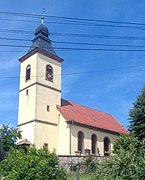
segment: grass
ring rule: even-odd
[[[94,174],[92,173],[80,173],[79,178],[79,180],[93,180],[94,178]],[[70,173],[68,179],[66,180],[76,180],[77,175],[74,171],[74,173]]]

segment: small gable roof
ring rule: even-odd
[[[21,141],[17,143],[17,146],[24,145],[32,145],[32,144],[29,140],[25,139],[21,140]]]
[[[65,100],[62,99],[61,104],[61,106],[57,106],[57,107],[59,111],[69,124],[69,122],[72,122],[88,126],[93,127],[99,129],[106,130],[111,132],[127,134],[127,130],[110,114],[105,113],[88,107]]]

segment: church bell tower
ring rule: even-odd
[[[19,99],[18,122],[18,126],[22,132],[22,138],[27,139],[38,148],[42,147],[43,145],[47,146],[50,150],[57,147],[57,135],[58,117],[56,105],[60,105],[61,101],[61,64],[63,60],[57,56],[54,50],[51,45],[51,41],[49,38],[49,33],[48,28],[44,25],[42,20],[42,23],[38,27],[35,32],[35,37],[30,48],[29,52],[19,59],[20,63],[20,82]]]

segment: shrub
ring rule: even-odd
[[[9,152],[7,157],[2,161],[0,163],[0,171],[2,176],[5,177],[5,180],[12,180],[10,179],[19,180],[21,179],[26,180],[38,180],[45,179],[50,180],[48,179],[59,180],[65,180],[67,179],[66,172],[61,168],[59,168],[58,164],[58,160],[56,154],[53,152],[51,153],[47,151],[44,149],[37,150],[37,149],[33,147],[34,148],[28,148],[27,153],[27,155],[21,148],[20,150],[14,149]]]
[[[94,156],[92,155],[87,155],[86,154],[85,159],[83,163],[85,167],[87,173],[88,171],[88,173],[91,172],[95,172],[96,168],[96,162],[94,160]]]
[[[123,135],[116,142],[114,146],[114,156],[107,160],[107,159],[103,162],[98,164],[97,168],[96,169],[96,179],[99,180],[127,180],[125,179],[134,180],[140,180],[145,179],[145,152],[144,148],[145,146],[143,141],[140,141],[132,135]]]

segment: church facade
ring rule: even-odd
[[[51,151],[55,148],[57,155],[69,155],[82,154],[86,151],[96,155],[109,155],[113,147],[113,144],[120,134],[127,132],[117,120],[112,115],[96,110],[62,99],[61,98],[61,66],[63,59],[59,58],[51,45],[51,41],[49,38],[49,32],[46,26],[42,23],[35,31],[35,37],[28,53],[19,59],[20,63],[20,76],[20,80],[19,101],[18,122],[18,126],[22,132],[22,138],[28,140],[38,148],[45,146]]]

